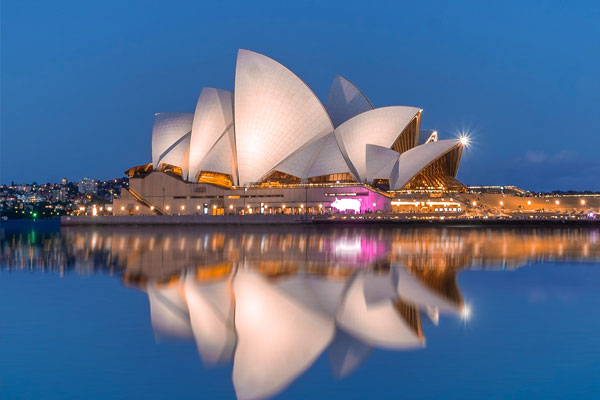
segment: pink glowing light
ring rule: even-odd
[[[361,209],[361,199],[352,199],[348,198],[340,199],[336,198],[331,204],[331,206],[341,212],[349,210],[353,210],[355,213],[359,213]]]

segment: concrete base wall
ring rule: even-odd
[[[331,204],[337,199],[354,199],[359,201],[361,213],[378,212],[387,212],[391,210],[391,199],[381,193],[361,184],[346,185],[342,184],[320,185],[304,185],[280,187],[253,187],[228,189],[205,183],[189,183],[163,172],[153,172],[142,178],[131,178],[128,185],[131,192],[123,191],[120,199],[115,199],[113,203],[113,212],[115,216],[123,215],[136,216],[161,214],[166,215],[229,215],[252,214],[294,214],[299,215],[310,214],[314,215],[338,212]]]
[[[297,215],[219,215],[215,216],[209,215],[184,215],[180,216],[166,215],[135,215],[131,216],[67,216],[61,217],[61,225],[67,226],[86,225],[211,225],[244,224],[288,224],[301,223],[303,216]]]

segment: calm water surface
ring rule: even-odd
[[[169,399],[176,398],[405,398],[600,398],[600,321],[600,231],[595,229],[427,228],[272,227],[152,228],[62,228],[49,224],[3,224],[0,239],[0,398],[5,399],[123,398]]]

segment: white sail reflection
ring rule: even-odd
[[[375,305],[368,307],[364,294],[365,286],[365,273],[359,272],[354,277],[346,293],[345,299],[337,313],[336,318],[339,325],[345,330],[371,346],[396,349],[404,349],[424,347],[424,339],[411,321],[407,321],[403,315],[397,308],[396,304],[391,300],[382,301]]]
[[[400,265],[396,265],[392,267],[392,279],[397,292],[398,296],[419,306],[428,314],[435,324],[439,316],[439,312],[460,315],[462,308],[462,301],[455,303],[437,293],[413,275],[404,267]]]
[[[342,330],[338,330],[335,337],[328,350],[329,361],[334,375],[336,379],[340,379],[346,377],[359,367],[369,355],[372,351],[373,347],[368,345]]]
[[[235,322],[238,335],[238,343],[234,358],[233,375],[234,388],[239,399],[251,399],[262,398],[276,394],[284,388],[312,364],[330,342],[335,331],[333,321],[302,305],[270,283],[258,273],[243,270],[238,272],[234,280],[235,308]]]
[[[348,282],[345,280],[339,280],[325,279],[321,277],[311,277],[306,279],[308,287],[310,288],[321,308],[326,314],[332,318],[334,318],[336,313],[343,298]]]
[[[147,290],[150,306],[151,321],[154,332],[157,339],[161,339],[164,337],[192,337],[193,335],[189,317],[188,308],[182,296],[183,287],[181,281],[176,281],[178,282],[165,285],[148,285]]]
[[[394,287],[389,273],[379,274],[367,273],[364,278],[363,289],[365,301],[368,307],[374,306],[393,299],[397,297],[395,288]]]
[[[459,314],[463,303],[455,279],[456,271],[436,270],[410,270],[400,265],[391,266],[383,264],[364,269],[345,269],[336,264],[329,268],[318,265],[309,266],[301,263],[247,262],[216,264],[189,270],[163,283],[150,281],[145,284],[150,302],[152,323],[158,338],[166,334],[182,337],[193,336],[204,364],[210,365],[231,361],[233,365],[232,379],[238,399],[267,398],[278,394],[309,368],[327,348],[333,376],[338,379],[346,377],[358,368],[375,348],[403,350],[423,348],[425,343],[420,314],[424,314],[437,324],[440,312]]]
[[[200,356],[205,364],[210,365],[229,361],[232,357],[236,342],[236,335],[234,326],[232,296],[229,286],[229,280],[222,280],[215,282],[199,283],[192,274],[185,277],[185,296],[189,310],[191,326]]]

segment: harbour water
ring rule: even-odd
[[[592,227],[532,228],[448,226],[441,227],[387,226],[61,227],[54,224],[3,224],[0,238],[0,398],[74,398],[162,399],[171,398],[326,398],[455,398],[599,398],[600,348],[598,313],[600,306],[600,229]]]

